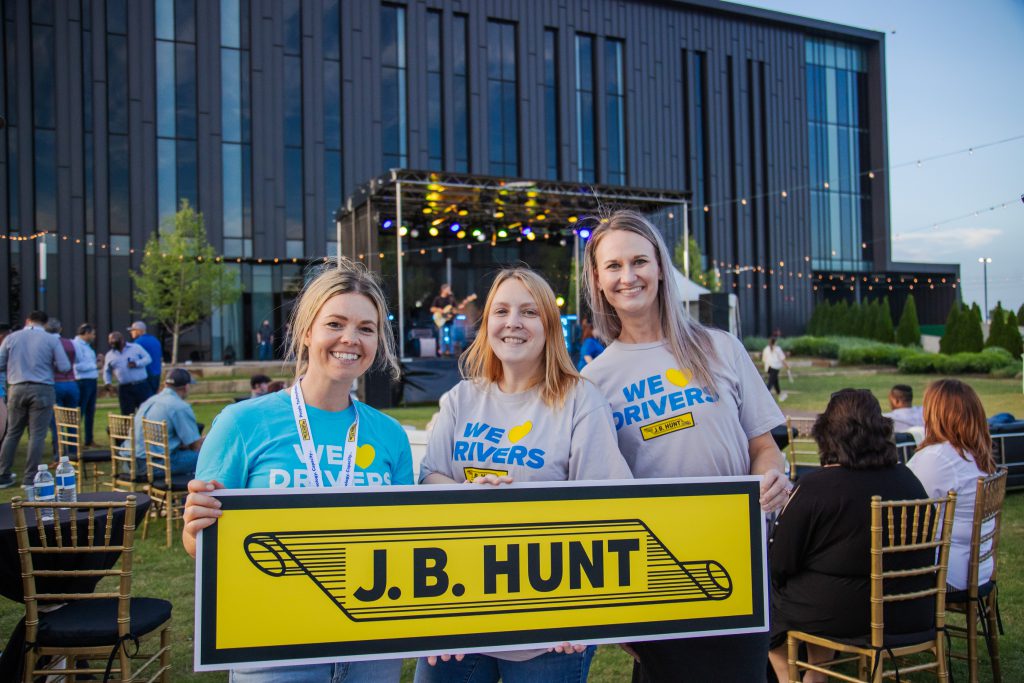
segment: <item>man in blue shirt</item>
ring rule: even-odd
[[[183,475],[194,476],[199,450],[203,442],[192,407],[186,401],[191,385],[195,383],[188,371],[180,368],[169,370],[163,391],[146,400],[135,413],[134,424],[137,464],[137,471],[141,472],[146,471],[145,452],[143,437],[142,419],[166,422],[172,475]],[[155,471],[155,476],[163,476],[163,469]]]
[[[85,442],[84,446],[88,448],[95,447],[94,440],[94,419],[96,407],[97,382],[98,376],[97,358],[93,346],[96,336],[95,328],[90,323],[83,323],[78,328],[77,335],[72,341],[75,351],[74,373],[79,389],[79,405],[81,409]]]
[[[157,338],[147,333],[147,324],[142,321],[135,321],[128,329],[134,343],[142,347],[150,356],[151,362],[147,367],[147,382],[153,395],[160,391],[160,382],[162,366],[162,346]]]
[[[6,338],[0,346],[0,386],[8,385],[9,429],[0,448],[0,489],[15,485],[17,478],[12,471],[14,457],[26,425],[29,431],[29,444],[24,481],[25,485],[31,485],[41,459],[47,430],[52,418],[55,401],[54,370],[65,373],[71,370],[71,364],[59,340],[43,330],[49,316],[43,311],[34,311],[28,316],[25,327]]]
[[[122,415],[131,415],[147,399],[154,394],[147,380],[146,368],[151,362],[151,357],[142,347],[130,342],[126,343],[122,334],[115,331],[108,334],[108,343],[110,347],[104,358],[103,376],[104,388],[112,388],[112,378],[117,377],[117,394]]]

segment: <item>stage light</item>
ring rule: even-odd
[[[546,219],[546,215],[542,213],[541,213],[536,216],[537,221],[538,220],[544,220]]]
[[[528,226],[522,228],[522,233],[527,235],[532,233],[532,229]]]
[[[421,211],[425,214],[430,214],[434,211],[429,207],[426,207]]]
[[[451,233],[452,232],[458,232],[461,228],[460,224],[458,222],[454,223],[450,226]]]
[[[461,239],[465,238],[466,234],[464,230],[459,230],[456,236],[460,239]]]
[[[420,234],[418,229],[413,228],[415,229],[411,230],[410,234],[412,238],[418,238]]]
[[[531,232],[526,233],[526,236],[529,241],[534,241],[536,237],[535,233]]]
[[[433,237],[437,237],[439,233],[438,229],[435,227],[431,227],[429,230],[429,234]]]
[[[500,211],[498,211],[494,213],[494,218],[495,218],[499,219],[504,217],[504,212]]]
[[[506,238],[508,234],[507,231],[502,229],[503,230],[499,230],[497,234],[499,238]]]
[[[392,227],[394,222],[390,219],[388,219],[384,221],[382,225],[383,229],[388,229]]]
[[[482,235],[481,234],[481,230],[479,229],[475,229],[471,232],[474,237]]]
[[[579,236],[583,239],[585,240],[589,238],[591,234],[589,230],[589,229],[584,228],[579,231]]]
[[[461,216],[467,216],[468,214],[468,210],[463,209],[458,211],[458,215]]]
[[[569,216],[567,220],[569,224],[573,224],[577,222],[578,218],[575,216]]]
[[[487,239],[485,235],[481,233],[476,234],[477,241],[482,242],[486,240]]]
[[[408,234],[408,230],[406,226],[402,226],[399,230],[399,234],[402,236],[406,236]]]
[[[556,299],[556,304],[559,308],[563,307],[565,303],[565,299],[561,296],[557,296]]]

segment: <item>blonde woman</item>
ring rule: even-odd
[[[396,420],[349,398],[351,383],[374,365],[388,369],[397,378],[398,370],[384,296],[377,281],[364,267],[342,259],[338,267],[327,267],[306,285],[297,302],[292,315],[288,348],[296,361],[296,378],[291,391],[281,391],[226,407],[215,420],[200,452],[196,479],[189,483],[183,538],[185,548],[194,558],[197,534],[220,517],[220,503],[208,492],[221,488],[267,488],[401,485],[413,483],[411,452],[407,436]],[[231,671],[231,682],[242,683],[281,681],[288,683],[363,683],[399,680],[402,660],[387,660]],[[375,457],[362,467],[356,462],[355,451],[371,445]],[[296,415],[307,413],[311,434],[300,436]]]
[[[633,211],[616,211],[595,228],[586,248],[582,287],[591,308],[596,335],[613,343],[583,371],[583,376],[596,384],[611,405],[620,449],[636,478],[763,474],[759,501],[766,512],[778,509],[785,503],[790,488],[783,472],[783,459],[769,431],[785,420],[740,341],[724,332],[703,327],[687,316],[673,277],[670,255],[658,230],[642,215]],[[637,660],[634,681],[747,681],[764,679],[768,647],[767,633],[636,643],[629,646]],[[675,416],[686,417],[687,427],[646,439],[640,428]]]
[[[575,370],[563,342],[557,305],[551,287],[537,274],[523,267],[500,271],[488,294],[478,335],[460,362],[465,380],[443,396],[419,476],[424,484],[472,483],[498,485],[516,482],[632,478],[618,448],[607,402],[590,382],[583,381]],[[420,660],[416,674],[416,683],[430,683],[471,680],[476,683],[531,681],[585,681],[594,649],[566,645],[550,650],[535,650],[469,655],[463,657]]]

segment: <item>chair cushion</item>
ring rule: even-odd
[[[108,462],[111,458],[110,451],[107,449],[92,449],[90,450],[86,450],[81,453],[81,460],[84,462]],[[68,457],[72,461],[79,461],[79,453],[73,453]]]
[[[131,479],[128,473],[119,473],[116,478],[119,482],[130,483],[148,483],[148,478],[145,472],[141,473],[137,473],[134,479]]]
[[[956,591],[947,591],[946,598],[947,604],[962,603],[967,602],[969,598],[969,594],[967,590],[958,590]],[[995,587],[995,582],[989,581],[978,587],[978,597],[983,598],[989,595]]]
[[[884,634],[883,647],[894,649],[923,643],[936,638],[936,629],[930,629],[925,631],[899,634],[899,633],[894,634],[888,633]],[[830,639],[842,643],[859,647],[870,648],[872,643],[869,635],[850,638],[842,637],[824,636]]]
[[[118,601],[115,597],[95,600],[81,600],[72,602],[54,611],[40,614],[40,621],[37,643],[42,646],[68,646],[89,647],[109,645],[113,646],[118,640],[117,615]],[[136,597],[130,600],[130,631],[137,637],[150,633],[171,617],[172,603],[163,599]]]
[[[187,491],[188,483],[194,476],[190,474],[181,474],[177,475],[172,475],[170,489],[171,492]],[[167,486],[162,471],[155,475],[151,488],[161,491],[167,490]]]

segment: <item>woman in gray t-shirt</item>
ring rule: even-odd
[[[598,336],[612,343],[582,373],[597,385],[611,405],[619,446],[635,478],[761,475],[760,502],[765,512],[779,509],[787,499],[790,486],[783,472],[783,459],[769,431],[784,420],[748,354],[734,336],[704,327],[688,318],[675,283],[669,252],[657,229],[641,213],[618,210],[595,228],[586,248],[582,287],[588,298]],[[634,643],[628,647],[637,659],[634,680],[740,681],[763,680],[767,663],[767,633]]]
[[[483,312],[480,332],[460,362],[465,379],[441,398],[439,415],[432,429],[418,480],[425,484],[473,483],[498,485],[520,481],[558,481],[633,478],[618,448],[608,403],[594,385],[579,378],[562,341],[558,311],[551,287],[537,274],[523,267],[501,271],[492,285]],[[564,644],[554,651],[532,650],[468,655],[464,658],[434,657],[417,662],[416,683],[466,681],[471,673],[474,681],[523,680],[586,680],[594,648]]]

